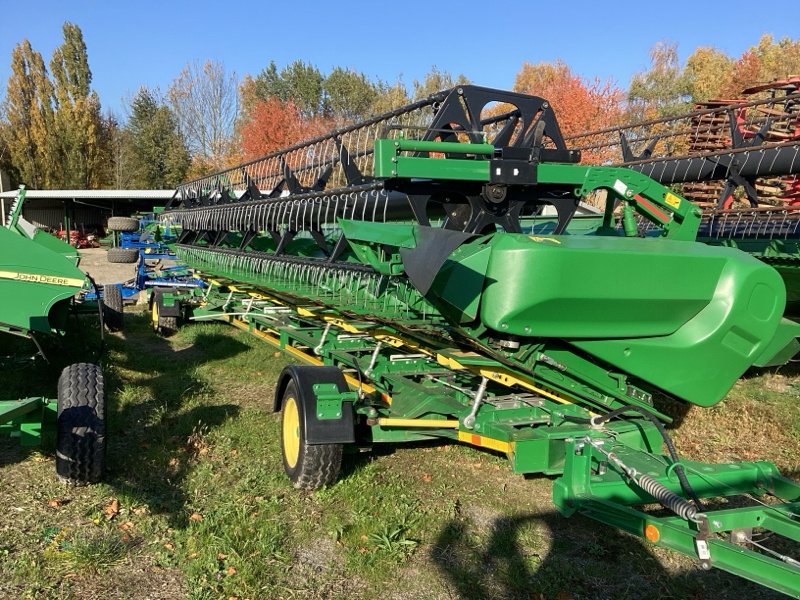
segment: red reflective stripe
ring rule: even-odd
[[[658,218],[663,222],[667,222],[670,220],[668,216],[657,208],[657,207],[650,202],[645,199],[641,196],[637,194],[633,197],[640,204],[649,210]]]

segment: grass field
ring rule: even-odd
[[[109,337],[105,368],[109,421],[108,475],[105,483],[85,488],[66,487],[55,479],[52,455],[24,451],[0,440],[0,598],[194,599],[331,598],[491,598],[574,599],[693,598],[769,598],[778,596],[724,572],[703,572],[691,561],[581,517],[566,519],[556,514],[550,501],[551,479],[543,477],[524,478],[510,473],[505,458],[459,446],[417,445],[346,457],[343,475],[338,483],[315,494],[293,490],[281,469],[278,416],[268,412],[275,379],[287,360],[258,340],[223,324],[192,325],[168,340],[154,337],[143,314],[127,314],[126,332]],[[689,410],[673,436],[685,456],[705,460],[770,459],[797,478],[800,452],[800,377],[787,370],[748,375],[717,408]],[[53,394],[57,373],[40,364],[17,366],[0,380],[5,395]]]

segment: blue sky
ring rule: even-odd
[[[682,61],[697,46],[714,46],[735,57],[757,42],[762,33],[800,38],[800,19],[779,8],[758,13],[758,3],[734,1],[721,4],[693,2],[601,1],[530,2],[514,1],[356,1],[233,2],[129,0],[125,2],[80,0],[34,1],[2,0],[4,32],[0,39],[0,89],[3,95],[10,70],[10,55],[15,44],[27,37],[48,63],[54,48],[61,43],[61,25],[66,19],[79,25],[84,33],[97,92],[105,109],[123,117],[125,101],[142,85],[166,89],[187,62],[217,59],[239,75],[256,74],[273,59],[280,67],[297,59],[315,64],[325,73],[337,66],[358,70],[370,77],[392,82],[399,78],[408,85],[420,78],[434,65],[453,74],[463,73],[476,84],[510,89],[524,60],[534,63],[561,58],[583,77],[611,78],[626,88],[631,76],[649,65],[648,51],[658,40],[677,42]]]

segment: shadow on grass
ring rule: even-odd
[[[107,462],[109,469],[106,481],[133,504],[146,505],[151,513],[165,515],[171,527],[180,528],[187,526],[188,500],[183,482],[189,476],[198,456],[207,451],[204,439],[212,430],[239,414],[240,409],[237,405],[216,403],[210,385],[195,373],[199,365],[227,359],[248,349],[246,345],[222,333],[198,333],[187,347],[175,350],[168,340],[153,334],[145,316],[126,315],[126,330],[124,338],[112,338],[109,345],[118,358],[107,376],[109,442]],[[123,398],[127,386],[118,373],[121,368],[133,372],[142,383],[133,383],[137,398]]]
[[[455,518],[442,528],[430,552],[430,557],[440,572],[450,583],[459,599],[596,598],[638,598],[645,597],[672,598],[784,598],[779,594],[719,570],[700,571],[699,567],[680,573],[666,570],[643,541],[579,515],[569,518],[553,513],[525,514],[494,519],[489,534],[477,542],[465,519]],[[525,531],[535,531],[540,537],[550,537],[551,548],[540,555],[521,539]]]
[[[5,334],[0,334],[0,400],[15,400],[37,397],[55,401],[57,397],[58,379],[64,367],[75,362],[97,362],[101,342],[98,319],[90,315],[79,320],[69,319],[65,336],[37,334],[36,343],[30,338]],[[19,438],[7,436],[6,432],[0,432],[0,467],[23,461],[34,451],[53,452],[55,448],[54,431],[44,431],[40,445],[21,447]],[[35,411],[24,416],[38,422],[41,417],[41,411]],[[0,420],[0,426],[7,424]]]

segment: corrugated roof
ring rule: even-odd
[[[175,193],[175,189],[167,190],[26,190],[26,199],[62,199],[101,200],[105,199],[110,200],[169,200]],[[15,198],[18,193],[18,189],[0,193],[0,198]]]

